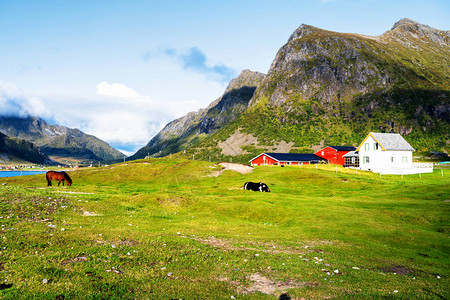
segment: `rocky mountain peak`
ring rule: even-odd
[[[274,149],[275,144],[286,143],[299,149],[313,149],[314,145],[335,144],[353,144],[370,131],[377,130],[388,132],[395,131],[404,134],[414,133],[411,138],[419,150],[423,146],[440,149],[449,138],[445,130],[448,126],[448,78],[449,36],[448,31],[441,31],[408,19],[402,19],[383,35],[375,37],[351,33],[339,33],[303,24],[295,30],[278,52],[266,75],[246,70],[230,82],[224,94],[213,102],[204,110],[188,115],[169,124],[132,158],[139,158],[149,155],[163,156],[183,150],[207,159],[214,155],[218,157],[246,151],[255,155],[259,152]]]
[[[264,78],[265,74],[246,69],[242,71],[238,77],[231,80],[225,91],[225,93],[229,92],[233,90],[241,88],[245,86],[257,86],[261,81]]]
[[[403,40],[412,37],[421,39],[426,38],[441,45],[450,45],[450,31],[444,31],[436,29],[427,25],[421,24],[413,20],[407,18],[403,18],[394,24],[391,30],[385,33],[385,35],[392,36]]]
[[[430,28],[429,26],[421,24],[413,20],[407,18],[403,18],[394,24],[391,30],[400,29],[406,31],[422,30],[425,28]]]
[[[301,24],[303,25],[299,26],[289,38],[288,41],[289,42],[295,39],[302,38],[311,34],[320,29],[306,24]]]

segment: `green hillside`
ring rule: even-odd
[[[402,20],[395,25],[393,29],[378,37],[368,37],[352,34],[335,33],[308,26],[299,28],[293,35],[290,40],[279,52],[265,82],[257,91],[251,106],[240,122],[245,132],[256,135],[268,144],[272,141],[294,141],[297,147],[307,147],[322,142],[329,145],[358,144],[368,132],[398,132],[405,136],[417,150],[443,150],[449,138],[450,86],[450,53],[448,32],[442,32],[409,20]]]
[[[354,298],[384,298],[417,299],[449,298],[449,206],[450,189],[448,169],[418,176],[386,176],[325,165],[306,167],[259,167],[246,175],[227,170],[217,177],[210,177],[222,168],[218,165],[199,161],[152,159],[119,164],[103,168],[90,168],[69,172],[74,184],[70,187],[47,187],[44,175],[0,179],[1,250],[0,255],[0,298],[5,299],[100,299],[277,299],[283,292],[293,299]],[[245,181],[263,181],[271,187],[272,193],[261,193],[241,190]]]
[[[205,133],[189,130],[179,132],[179,136],[190,132],[190,143],[184,143],[182,139],[176,137],[172,140],[152,144],[158,151],[146,151],[155,156],[166,156],[174,150],[186,150],[186,158],[196,157],[205,160],[230,160],[245,163],[251,158],[264,151],[277,152],[312,152],[325,145],[358,145],[369,132],[399,132],[418,151],[449,151],[450,125],[450,32],[435,29],[408,19],[402,19],[390,30],[379,36],[374,37],[355,34],[333,32],[306,25],[300,26],[278,52],[268,72],[261,81],[255,82],[255,89],[246,109],[240,114],[231,118],[221,126]]]

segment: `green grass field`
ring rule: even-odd
[[[218,177],[208,176],[222,167],[208,162],[182,160],[152,159],[69,172],[74,182],[71,187],[48,187],[44,175],[0,179],[0,299],[276,299],[285,292],[291,299],[361,298],[449,299],[449,240],[450,170],[437,170],[432,174],[402,176],[387,176],[324,165],[317,167],[259,167],[245,175],[228,170]],[[271,187],[272,193],[251,192],[240,189],[246,181],[263,181]]]

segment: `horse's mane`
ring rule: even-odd
[[[61,172],[63,173],[66,180],[71,184],[72,184],[72,181],[69,175],[64,171]]]

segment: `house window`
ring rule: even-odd
[[[351,157],[351,161],[353,165],[355,162],[355,157]]]
[[[364,156],[363,158],[363,162],[365,163],[369,163],[369,157],[368,156]]]
[[[365,151],[369,151],[370,147],[369,143],[365,143]]]
[[[394,163],[395,162],[395,158],[393,157],[391,157],[391,163]]]
[[[407,156],[403,156],[402,159],[402,163],[407,163]]]
[[[324,151],[321,151],[321,155],[324,156]]]
[[[374,146],[374,150],[378,150],[379,147],[377,146],[379,146],[378,143],[375,143]]]

